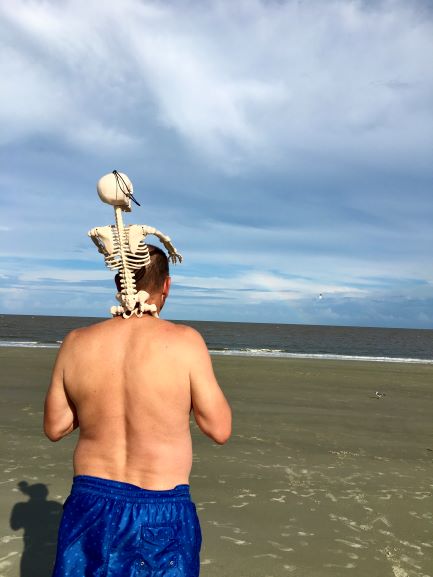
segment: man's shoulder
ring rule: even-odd
[[[162,319],[158,319],[158,325],[161,331],[172,333],[176,338],[185,339],[193,338],[194,334],[198,332],[191,327],[182,323],[170,321]]]
[[[70,331],[64,338],[62,343],[63,347],[76,345],[82,341],[93,337],[99,332],[109,330],[109,326],[108,323],[110,323],[111,319],[103,319],[105,320],[86,326],[82,327],[78,327]]]
[[[191,347],[195,347],[204,345],[204,340],[199,331],[188,325],[181,323],[168,321],[160,319],[161,327],[164,330],[171,333],[175,339]]]

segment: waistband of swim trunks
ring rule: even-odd
[[[78,493],[95,494],[105,498],[134,502],[152,503],[190,501],[191,499],[189,485],[185,484],[177,485],[174,489],[160,491],[144,489],[135,485],[123,482],[86,475],[78,475],[73,478],[73,482],[71,494]]]

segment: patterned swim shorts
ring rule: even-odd
[[[171,490],[158,491],[146,490],[134,485],[90,476],[81,475],[74,478],[71,494],[66,500],[58,537],[57,554],[53,577],[198,577],[200,569],[199,555],[201,544],[201,532],[195,506],[191,499],[188,485],[179,485]]]

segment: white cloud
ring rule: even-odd
[[[402,163],[429,159],[428,151],[414,157],[413,150],[432,146],[432,122],[430,104],[433,93],[433,78],[429,56],[433,49],[433,19],[403,0],[378,2],[377,6],[354,1],[273,3],[267,2],[180,2],[165,4],[128,0],[120,4],[112,0],[104,3],[93,0],[56,3],[18,1],[0,7],[7,27],[1,59],[3,73],[8,79],[2,94],[3,137],[12,140],[31,134],[53,133],[85,149],[94,146],[120,148],[146,142],[146,123],[156,122],[177,132],[187,143],[208,156],[224,170],[240,164],[268,162],[295,169],[306,151],[324,158],[337,151],[342,158],[363,159],[374,163],[377,152]]]
[[[48,291],[51,278],[64,307],[80,301],[79,293],[97,295],[101,280],[111,278],[85,233],[91,227],[112,222],[112,212],[99,204],[93,186],[99,176],[113,167],[125,170],[131,176],[143,206],[126,220],[155,225],[171,235],[185,258],[185,264],[173,270],[174,278],[186,288],[180,289],[210,309],[223,298],[235,305],[273,302],[280,306],[301,307],[323,293],[353,304],[386,294],[428,298],[433,281],[432,250],[431,156],[433,152],[433,70],[430,62],[433,49],[433,15],[420,2],[343,0],[270,2],[257,0],[192,2],[66,0],[62,2],[18,0],[0,5],[2,28],[0,62],[5,80],[2,93],[0,145],[8,159],[1,183],[8,196],[2,204],[2,242],[0,255],[6,263],[0,268],[1,284],[13,288],[10,279]],[[327,304],[330,321],[336,311]],[[314,321],[312,309],[303,318]]]
[[[341,285],[331,285],[316,279],[289,278],[268,272],[252,271],[229,277],[215,277],[185,276],[177,274],[173,275],[174,287],[174,292],[178,284],[190,294],[195,293],[198,298],[207,297],[211,294],[215,296],[224,296],[236,299],[240,302],[244,301],[257,302],[280,301],[294,301],[309,298],[318,298],[320,293],[325,293],[329,296],[349,296],[353,298],[367,296],[368,290]],[[200,293],[200,289],[205,289],[205,294]]]

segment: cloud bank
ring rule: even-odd
[[[146,222],[168,232],[185,255],[185,265],[173,272],[179,294],[173,293],[170,314],[179,318],[246,320],[433,327],[432,286],[432,232],[433,74],[430,61],[433,47],[433,14],[428,2],[379,1],[283,2],[247,1],[173,2],[76,0],[59,2],[18,0],[0,7],[3,78],[0,144],[6,167],[2,177],[0,229],[0,306],[3,312],[55,312],[59,308],[72,314],[104,314],[110,300],[109,276],[84,233],[91,227],[111,223],[111,211],[97,200],[93,186],[98,177],[116,167],[130,174],[144,209],[133,212],[130,222]],[[101,290],[101,303],[89,305],[86,295]],[[41,294],[30,306],[24,294],[30,289]],[[43,290],[52,286],[51,303],[43,303]]]

